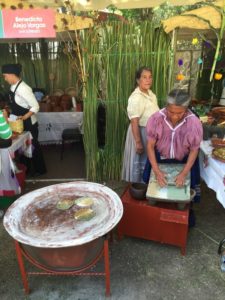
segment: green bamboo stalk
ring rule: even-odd
[[[127,100],[133,87],[134,73],[141,65],[150,65],[153,69],[154,80],[158,80],[155,85],[157,90],[156,93],[165,93],[168,81],[165,77],[168,69],[168,41],[164,34],[161,30],[156,30],[149,22],[141,23],[133,22],[128,24],[115,22],[110,22],[102,26],[101,33],[101,42],[95,44],[91,43],[95,30],[95,28],[90,36],[90,31],[83,35],[82,48],[87,48],[89,53],[84,53],[85,73],[89,73],[89,78],[87,81],[87,95],[84,101],[84,143],[85,147],[87,176],[93,180],[119,179],[123,155],[124,145],[128,121],[126,112]],[[103,100],[106,107],[106,128],[105,145],[104,149],[98,149],[96,133],[96,128],[97,108],[98,104],[97,97],[97,89],[99,82],[101,72],[101,64],[104,68],[106,91],[106,98]],[[94,57],[92,61],[87,59],[90,54]],[[103,63],[98,63],[100,58]],[[163,52],[166,59],[163,60]],[[162,84],[159,83],[161,79]]]

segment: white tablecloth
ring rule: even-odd
[[[216,192],[216,196],[218,200],[223,206],[225,209],[225,163],[218,161],[211,157],[211,154],[213,149],[210,143],[210,141],[202,141],[200,148],[201,149],[199,157],[200,163],[200,173],[202,178],[206,183],[208,187],[212,189]]]
[[[61,143],[61,141],[62,131],[67,128],[79,128],[81,132],[82,130],[83,116],[83,112],[41,112],[37,114],[37,117],[39,125],[39,135],[38,139],[41,144]]]
[[[15,139],[14,139],[12,144],[9,148],[1,149],[0,150],[0,196],[4,195],[8,192],[12,192],[14,194],[19,194],[21,191],[19,184],[15,175],[15,166],[12,159],[14,157],[15,151],[19,150],[23,154],[28,157],[32,157],[32,146],[31,144],[32,136],[30,132],[24,132]]]

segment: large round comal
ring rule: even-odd
[[[108,187],[100,184],[82,181],[74,181],[76,182],[65,183],[48,186],[31,192],[22,196],[11,205],[5,214],[3,223],[6,230],[16,241],[20,242],[21,247],[34,259],[43,266],[51,270],[64,271],[69,271],[78,270],[84,268],[93,262],[102,252],[104,240],[104,236],[115,227],[122,217],[123,211],[122,203],[118,195]],[[74,217],[75,213],[80,209],[76,204],[66,210],[61,210],[57,208],[57,204],[60,200],[65,199],[75,200],[80,197],[90,197],[93,201],[91,209],[94,211],[94,216],[88,220],[76,220]]]

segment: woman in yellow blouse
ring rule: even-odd
[[[128,100],[127,112],[130,120],[130,124],[128,128],[125,146],[122,173],[122,179],[131,182],[143,182],[142,178],[143,172],[147,157],[146,150],[146,137],[145,128],[149,117],[154,113],[159,110],[156,95],[151,91],[152,81],[152,72],[150,68],[146,67],[142,67],[135,73],[135,81],[136,87],[130,96]]]

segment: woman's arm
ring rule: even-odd
[[[25,120],[29,118],[34,114],[36,114],[39,110],[39,104],[35,97],[35,96],[31,88],[26,84],[22,82],[22,83],[18,88],[18,95],[15,96],[21,97],[20,98],[21,100],[26,103],[27,107],[30,110],[25,115],[21,116],[19,116],[20,119]]]
[[[139,128],[139,119],[137,116],[136,118],[132,118],[130,122],[131,122],[132,133],[133,133],[134,138],[136,146],[136,152],[140,154],[143,153],[144,149],[142,142],[141,136]]]
[[[23,116],[19,116],[18,119],[22,119],[23,121],[31,117],[34,113],[35,112],[30,111],[28,112],[24,115]]]
[[[156,159],[155,152],[155,147],[156,141],[154,140],[149,140],[147,144],[147,151],[149,160],[151,164],[152,169],[154,172],[159,185],[162,187],[166,185],[167,184],[166,175],[165,173],[160,170]]]
[[[186,164],[184,166],[183,170],[176,176],[175,181],[176,185],[178,186],[182,186],[184,185],[186,176],[187,176],[191,169],[198,155],[199,150],[197,149],[192,149],[189,154],[188,157]]]

